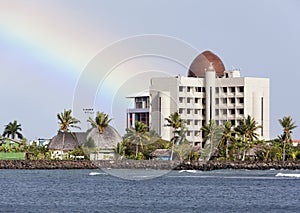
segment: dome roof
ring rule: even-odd
[[[111,126],[107,126],[104,130],[102,134],[100,134],[98,129],[96,128],[94,128],[88,133],[87,138],[88,139],[91,137],[94,141],[97,149],[112,149],[116,147],[119,142],[122,142],[122,139],[120,135],[117,131],[116,129],[115,129]]]
[[[205,72],[209,67],[211,63],[215,71],[217,76],[220,77],[224,75],[225,68],[223,63],[219,57],[210,51],[204,51],[195,58],[192,63],[189,69],[188,73],[188,77],[205,77]]]

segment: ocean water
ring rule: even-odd
[[[159,171],[136,170],[111,170],[109,174],[101,170],[0,170],[0,212],[300,212],[300,177],[275,176],[279,173],[286,174],[300,174],[300,171],[275,171],[221,170],[205,172],[179,171],[164,172],[163,177]],[[129,180],[128,177],[133,177],[137,180]],[[123,176],[121,178],[115,176]]]

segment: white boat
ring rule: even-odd
[[[279,177],[296,177],[300,178],[300,174],[293,174],[289,173],[291,174],[278,173],[274,176]]]

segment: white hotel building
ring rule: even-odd
[[[249,115],[257,121],[258,125],[264,127],[257,132],[261,139],[269,139],[269,78],[241,77],[239,70],[226,71],[222,62],[219,57],[209,51],[206,51],[197,56],[191,65],[188,73],[188,77],[179,76],[173,77],[161,77],[150,79],[149,95],[144,95],[143,100],[147,101],[147,104],[140,104],[140,106],[147,106],[147,111],[145,108],[135,105],[135,109],[129,109],[127,114],[128,122],[128,128],[134,124],[135,113],[142,112],[149,112],[146,119],[150,129],[153,129],[165,139],[169,140],[173,137],[172,129],[165,126],[165,118],[177,111],[181,114],[181,118],[186,120],[187,130],[187,139],[195,144],[202,143],[204,137],[200,132],[200,128],[211,120],[215,120],[217,125],[222,125],[228,120],[235,126],[239,125],[239,120]],[[135,97],[135,100],[141,100],[141,97]]]

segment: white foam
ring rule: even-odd
[[[89,175],[92,176],[100,175],[104,175],[105,173],[94,172],[90,172]]]
[[[300,174],[290,174],[278,173],[274,176],[279,177],[296,177],[300,178]]]
[[[184,172],[191,173],[197,173],[197,171],[195,170],[182,170],[178,172],[180,173]]]

